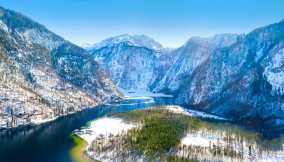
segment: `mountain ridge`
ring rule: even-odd
[[[109,45],[113,45],[121,43],[127,43],[130,45],[131,45],[139,47],[146,47],[150,49],[159,50],[163,48],[163,46],[152,38],[146,35],[140,35],[126,34],[122,34],[120,35],[108,38],[105,39],[99,42],[88,46],[84,48],[89,49],[93,49],[97,50],[101,48]]]

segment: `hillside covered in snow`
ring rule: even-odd
[[[151,38],[144,35],[122,35],[110,38],[103,41],[97,44],[93,45],[93,48],[87,48],[90,53],[91,53],[95,60],[99,62],[110,77],[117,86],[122,89],[126,91],[132,92],[143,91],[151,91],[151,87],[158,81],[169,66],[170,62],[169,55],[165,57],[169,52],[169,50],[165,49],[161,45]]]
[[[110,100],[117,98],[122,95],[117,90],[110,79],[108,79],[97,63],[93,60],[85,50],[65,40],[59,36],[51,32],[43,26],[33,21],[22,14],[9,10],[0,7],[0,103],[0,128],[7,128],[16,127],[22,125],[35,124],[51,120],[63,115],[79,111],[85,108],[92,107]]]

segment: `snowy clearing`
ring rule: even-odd
[[[193,134],[194,133],[188,133],[186,136],[181,139],[181,145],[185,145],[190,146],[188,145],[194,146],[209,147],[211,143],[212,144],[216,144],[221,142],[222,138],[220,138],[217,136],[202,135],[201,133],[197,133]]]
[[[116,118],[104,117],[102,118],[101,118],[92,122],[91,123],[89,127],[81,129],[82,130],[76,130],[75,133],[77,135],[83,139],[89,144],[87,145],[91,145],[92,141],[93,141],[98,137],[102,136],[106,137],[111,134],[114,135],[116,135],[124,131],[126,131],[132,128],[137,127],[133,124],[130,124],[126,123],[121,119]]]
[[[217,116],[218,115],[208,114],[208,113],[195,110],[183,108],[184,107],[174,105],[170,105],[168,106],[163,106],[167,109],[175,113],[182,113],[186,115],[189,115],[195,117],[206,118],[210,119],[223,120],[228,120],[228,119]]]

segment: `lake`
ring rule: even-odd
[[[85,110],[84,111],[60,118],[52,122],[37,126],[27,129],[19,131],[13,132],[0,132],[0,161],[3,162],[72,162],[72,159],[70,155],[70,151],[74,146],[74,142],[71,136],[74,130],[79,129],[87,125],[87,123],[91,121],[101,117],[107,114],[117,112],[124,112],[133,110],[138,109],[142,109],[146,108],[150,106],[163,105],[170,105],[173,103],[171,98],[165,97],[157,97],[155,98],[146,97],[142,98],[134,98],[125,100],[118,103],[111,103]],[[275,151],[283,150],[283,140],[277,140],[278,144],[276,145],[279,147],[271,146],[271,148],[277,150]],[[269,144],[264,146],[266,147],[270,146],[270,142]],[[220,127],[222,127],[222,123],[221,121]],[[197,114],[203,114],[198,112]]]
[[[89,109],[84,111],[60,118],[52,122],[37,126],[32,128],[14,132],[15,133],[0,132],[0,161],[3,162],[71,162],[72,160],[69,153],[73,146],[74,146],[72,138],[70,137],[73,131],[80,128],[85,125],[90,121],[103,116],[109,113],[117,112],[121,112],[145,108],[151,106],[158,105],[171,104],[171,98],[147,98],[141,98],[125,100],[118,103],[108,104]]]

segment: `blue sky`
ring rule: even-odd
[[[150,36],[160,42],[165,46],[176,47],[181,45],[192,36],[208,36],[221,33],[246,33],[257,27],[273,23],[279,21],[284,18],[284,0],[0,0],[0,5],[4,7],[18,11],[28,16],[44,25],[56,33],[77,44],[95,43],[108,37],[126,33],[135,34],[145,34]]]

